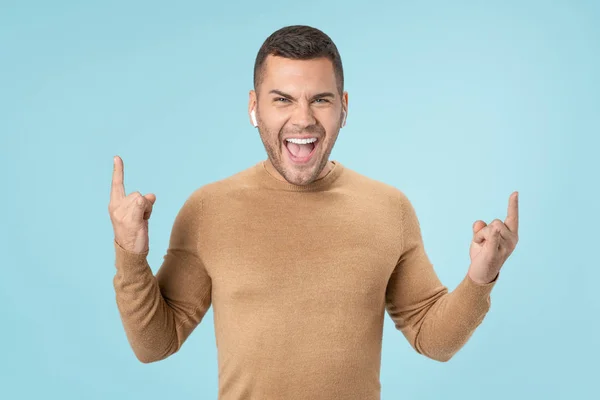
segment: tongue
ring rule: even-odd
[[[293,156],[303,158],[308,156],[312,150],[313,150],[314,146],[312,143],[304,144],[299,144],[287,142],[287,146],[290,152]]]

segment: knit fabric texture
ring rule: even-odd
[[[217,349],[219,400],[264,399],[306,400],[333,399],[380,400],[380,375],[383,324],[386,312],[416,352],[434,360],[447,361],[460,350],[483,320],[490,307],[490,293],[498,278],[487,284],[476,283],[467,274],[451,293],[440,281],[425,251],[416,212],[408,198],[401,190],[358,173],[336,161],[327,175],[305,186],[294,185],[277,177],[273,166],[268,159],[224,179],[207,184],[197,189],[188,197],[175,218],[168,247],[160,267],[154,275],[144,253],[131,253],[114,240],[116,273],[113,280],[117,305],[128,341],[136,356],[143,364],[162,360],[178,351],[212,305]],[[467,271],[468,265],[457,266]]]

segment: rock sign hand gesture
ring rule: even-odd
[[[153,205],[156,200],[156,196],[150,193],[142,196],[140,192],[136,191],[126,195],[124,185],[124,175],[123,160],[118,156],[114,156],[114,163],[110,200],[108,209],[113,227],[116,242],[126,250],[135,253],[143,253],[148,251],[149,236],[148,235],[148,220],[152,212]]]
[[[513,192],[509,199],[508,212],[507,217],[504,222],[498,219],[494,219],[488,226],[484,221],[478,220],[473,225],[473,231],[474,235],[470,247],[470,253],[471,263],[468,274],[475,282],[483,284],[491,282],[495,279],[504,263],[514,250],[518,241],[518,192]]]

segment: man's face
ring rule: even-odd
[[[307,60],[295,60],[269,55],[265,61],[262,80],[256,90],[250,92],[249,113],[255,109],[259,133],[271,163],[283,178],[289,182],[298,185],[305,185],[323,176],[330,154],[338,135],[343,119],[342,111],[347,109],[347,92],[341,97],[338,91],[332,62],[326,58]],[[304,137],[317,138],[313,144],[291,144],[285,139]]]

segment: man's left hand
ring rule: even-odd
[[[514,250],[518,241],[518,192],[513,192],[509,198],[508,213],[507,217],[503,223],[500,219],[495,219],[488,225],[483,221],[479,220],[474,223],[473,228],[474,235],[470,247],[470,252],[471,264],[468,271],[469,277],[474,281],[481,284],[485,284],[494,280],[497,276],[502,266],[506,260]]]

